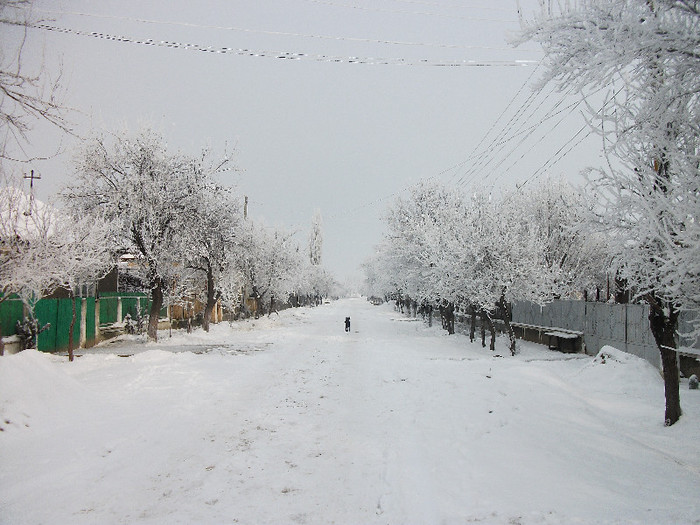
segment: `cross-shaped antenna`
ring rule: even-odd
[[[24,175],[24,179],[30,179],[30,198],[29,207],[28,211],[24,212],[24,216],[31,216],[34,202],[34,198],[33,187],[34,180],[38,180],[41,179],[41,175],[35,174],[34,170],[31,170],[30,175]]]

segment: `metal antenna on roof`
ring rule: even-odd
[[[30,179],[30,192],[29,209],[23,213],[26,216],[31,216],[34,205],[34,189],[33,184],[35,180],[41,179],[41,175],[35,174],[34,170],[31,170],[30,175],[24,175],[24,179]]]

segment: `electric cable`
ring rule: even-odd
[[[422,5],[445,8],[468,9],[478,10],[493,11],[512,13],[514,11],[511,9],[502,8],[496,7],[488,7],[467,5],[451,4],[443,4],[421,0],[391,0],[391,1],[399,3]]]
[[[538,60],[465,60],[449,61],[421,59],[362,57],[337,56],[283,51],[255,50],[241,48],[204,46],[198,44],[149,39],[135,39],[130,37],[113,35],[108,33],[85,31],[39,23],[27,27],[48,31],[94,38],[117,42],[202,52],[207,53],[270,58],[282,60],[310,60],[320,62],[378,65],[407,66],[456,67],[522,67],[537,64]]]
[[[479,17],[474,17],[432,12],[418,12],[397,10],[340,3],[329,0],[303,0],[315,4],[364,11],[395,14],[409,15],[428,16],[470,21],[508,23],[519,23],[518,19],[503,19]]]
[[[460,168],[469,162],[474,156],[476,152],[509,109],[526,86],[530,81],[538,69],[540,64],[538,63],[533,70],[520,87],[514,96],[510,100],[503,111],[499,115],[468,156],[467,159],[450,168],[444,170],[438,174],[438,176],[443,174],[456,168]],[[452,182],[456,176],[457,172],[450,178],[448,182]]]
[[[103,15],[99,14],[73,11],[63,11],[37,8],[36,10],[45,13],[55,15],[64,15],[104,19],[118,20],[155,25],[168,25],[186,27],[240,32],[244,33],[261,34],[272,36],[287,36],[312,39],[343,41],[358,43],[370,43],[405,46],[419,46],[452,49],[510,51],[527,52],[532,53],[537,51],[507,47],[448,44],[428,42],[420,42],[340,36],[317,34],[310,34],[278,31],[260,30],[234,26],[225,26],[176,21],[172,20],[157,20],[114,15]]]

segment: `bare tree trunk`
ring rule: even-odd
[[[662,367],[664,382],[666,404],[665,409],[665,426],[670,426],[677,422],[682,414],[679,389],[679,371],[677,359],[675,336],[678,321],[679,311],[671,304],[667,304],[665,309],[659,300],[652,296],[647,298],[650,305],[650,311],[649,318],[651,331],[661,355]]]
[[[151,306],[149,316],[149,321],[147,333],[149,341],[157,341],[157,336],[159,316],[163,303],[163,286],[161,280],[157,279],[155,286],[151,289]]]

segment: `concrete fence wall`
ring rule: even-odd
[[[645,359],[656,367],[661,368],[660,356],[649,326],[649,306],[644,304],[616,304],[561,300],[542,306],[527,302],[514,302],[513,307],[513,322],[579,331],[584,333],[585,352],[594,356],[606,344]],[[687,333],[690,329],[691,317],[683,313],[679,322],[679,333]],[[700,344],[685,340],[681,336],[679,346],[693,346],[700,349]]]

